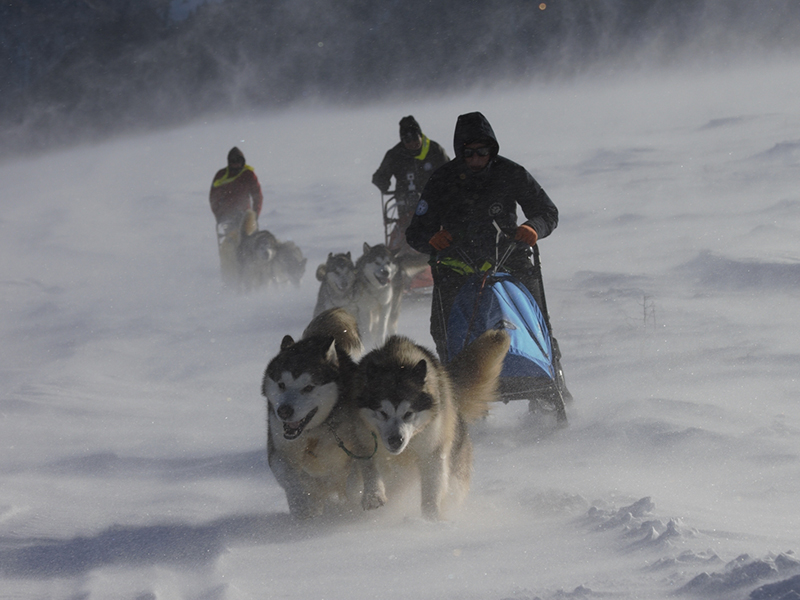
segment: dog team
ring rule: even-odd
[[[509,335],[503,330],[487,330],[445,367],[433,353],[404,336],[391,335],[385,343],[362,356],[364,348],[356,318],[343,307],[333,307],[316,314],[297,342],[288,334],[282,339],[279,353],[268,362],[262,383],[262,394],[267,398],[268,426],[268,462],[275,477],[285,491],[291,514],[301,520],[360,506],[365,510],[376,510],[419,485],[421,515],[434,521],[459,504],[468,491],[472,469],[472,448],[468,426],[487,413],[491,403],[497,400],[499,376],[509,345]]]
[[[446,366],[429,350],[396,333],[405,271],[384,244],[372,246],[364,242],[362,256],[354,263],[349,252],[332,254],[315,271],[320,284],[313,319],[297,342],[289,334],[282,339],[279,353],[269,362],[261,385],[268,403],[268,462],[279,484],[284,488],[291,514],[301,519],[322,515],[327,507],[361,506],[365,511],[380,508],[393,496],[403,496],[407,488],[420,485],[422,516],[436,521],[447,508],[457,506],[468,491],[472,468],[472,449],[467,426],[487,413],[491,403],[498,400],[499,377],[509,344],[508,334],[499,330],[487,331]],[[374,348],[364,356],[365,346]]]

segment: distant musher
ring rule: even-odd
[[[379,167],[372,177],[372,182],[384,195],[389,192],[392,177],[395,177],[395,197],[397,204],[397,222],[398,244],[390,244],[393,250],[410,251],[405,241],[404,231],[411,221],[421,193],[431,175],[436,169],[449,161],[449,157],[441,145],[424,135],[419,124],[413,116],[409,115],[400,119],[400,142],[387,151]]]
[[[258,179],[252,167],[246,164],[245,157],[240,149],[234,147],[229,151],[227,159],[228,166],[218,171],[214,177],[209,194],[210,207],[216,219],[221,271],[223,282],[230,285],[237,284],[239,267],[237,262],[236,251],[239,244],[242,226],[249,211],[256,217],[248,219],[246,235],[250,235],[258,229],[257,219],[261,212],[263,197]]]

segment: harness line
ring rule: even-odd
[[[368,456],[360,456],[355,454],[348,449],[341,438],[337,434],[333,426],[328,422],[328,426],[333,436],[337,442],[338,447],[342,449],[346,454],[352,458],[359,460],[369,460],[377,453],[378,445],[378,441],[374,432],[371,432],[375,445],[372,453]]]

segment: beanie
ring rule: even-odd
[[[400,127],[400,134],[401,140],[405,134],[421,135],[421,129],[418,123],[413,116],[409,115],[401,119],[399,123]]]

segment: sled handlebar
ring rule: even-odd
[[[450,258],[455,259],[463,263],[476,271],[483,271],[482,267],[488,263],[492,265],[489,270],[493,273],[504,270],[505,263],[519,251],[526,251],[530,248],[523,242],[506,236],[506,238],[500,242],[496,248],[495,256],[484,255],[476,256],[469,254],[469,251],[457,245],[449,247],[437,253],[436,256],[437,263]]]

